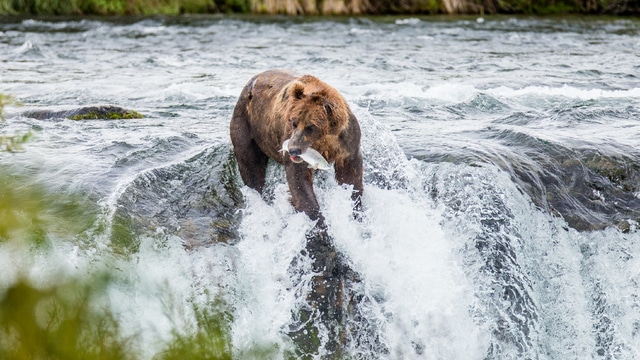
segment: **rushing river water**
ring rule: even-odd
[[[335,246],[358,275],[359,317],[352,318],[345,352],[356,359],[639,359],[640,352],[640,21],[627,19],[537,19],[504,17],[481,19],[380,18],[326,19],[183,17],[169,19],[110,19],[0,20],[0,92],[15,95],[25,106],[6,108],[8,118],[0,127],[3,135],[32,131],[35,136],[18,154],[0,153],[3,170],[21,174],[55,193],[83,194],[100,208],[96,223],[74,237],[47,236],[54,247],[46,256],[0,244],[0,293],[25,271],[35,284],[51,281],[52,274],[73,276],[103,265],[119,274],[109,289],[107,303],[122,324],[123,337],[135,334],[142,358],[152,358],[172,334],[197,327],[192,308],[221,300],[231,311],[230,331],[235,358],[251,358],[250,347],[276,348],[273,358],[285,357],[295,345],[290,333],[310,285],[310,261],[304,257],[305,233],[314,225],[303,215],[292,211],[282,168],[271,166],[265,198],[241,185],[231,153],[228,125],[237,96],[250,77],[266,69],[283,68],[316,75],[341,91],[361,123],[365,174],[364,219],[352,220],[348,189],[340,188],[328,173],[317,173],[316,191]],[[29,110],[57,110],[98,103],[113,104],[141,111],[145,119],[104,121],[36,120],[20,115]],[[322,344],[330,341],[320,335],[319,358],[330,357]]]

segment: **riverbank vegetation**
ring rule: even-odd
[[[242,13],[304,15],[365,15],[398,14],[527,14],[534,15],[579,14],[640,15],[640,0],[0,0],[0,15],[173,15],[189,13]]]

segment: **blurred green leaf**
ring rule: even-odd
[[[121,274],[114,268],[114,274],[81,273],[74,275],[61,275],[61,279],[42,285],[36,286],[23,276],[4,287],[0,286],[0,359],[32,360],[121,359],[138,359],[140,355],[135,352],[135,338],[122,338],[117,317],[111,312],[104,292]],[[9,251],[2,244],[20,244],[29,249],[38,248],[38,256],[46,256],[52,236],[61,241],[82,242],[82,236],[96,236],[95,232],[105,231],[98,220],[99,210],[95,201],[79,195],[50,190],[27,175],[17,173],[9,168],[0,166],[0,251]],[[189,332],[174,328],[173,337],[154,358],[163,360],[182,359],[231,359],[231,343],[228,328],[231,321],[229,313],[216,310],[223,307],[215,300],[205,307],[193,305],[197,323]],[[137,242],[127,222],[118,222],[119,236],[128,243]],[[30,261],[24,261],[24,269],[20,269],[16,274],[28,274]],[[22,256],[36,256],[31,251],[25,250]],[[0,285],[4,285],[7,279],[2,279]]]
[[[38,245],[44,243],[46,234],[67,238],[72,238],[85,231],[94,225],[99,211],[96,205],[87,198],[82,196],[49,191],[42,185],[33,182],[28,176],[14,173],[4,167],[0,167],[0,242],[11,240]]]
[[[119,337],[119,325],[111,314],[92,306],[92,300],[102,294],[106,278],[93,277],[91,282],[72,280],[46,288],[36,288],[24,279],[19,281],[0,294],[0,358],[9,360],[58,359],[70,360],[91,359],[100,360],[133,359],[130,341]]]
[[[15,152],[22,151],[22,145],[31,139],[33,135],[30,131],[25,134],[21,135],[8,136],[10,135],[0,135],[0,152]],[[17,105],[19,104],[13,96],[5,94],[0,93],[0,121],[5,121],[4,107],[8,105]]]

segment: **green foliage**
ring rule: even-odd
[[[160,14],[171,15],[183,13],[206,13],[224,11],[248,11],[248,0],[0,0],[0,15],[14,15],[19,14],[42,15],[86,15],[90,14],[101,15],[156,15]]]
[[[29,242],[36,245],[44,243],[45,234],[54,235],[60,237],[73,237],[87,230],[95,223],[98,211],[86,198],[76,195],[61,194],[57,192],[46,191],[44,187],[33,183],[27,176],[13,173],[6,168],[0,167],[0,243],[7,241]]]
[[[76,8],[74,12],[85,14],[112,15],[110,14],[126,14],[130,12],[127,6],[127,2],[120,0],[76,0]]]
[[[251,0],[215,0],[215,5],[217,9],[221,12],[227,13],[232,12],[240,13],[249,12],[252,7]]]
[[[16,13],[11,3],[7,0],[0,0],[0,15],[15,15]]]
[[[0,135],[0,152],[17,152],[23,150],[22,145],[29,141],[33,135],[30,131],[28,133],[21,135],[10,136],[4,135]]]
[[[186,13],[191,14],[215,13],[220,12],[217,6],[215,0],[191,0],[185,1],[175,0],[171,0],[172,5],[171,6],[172,12],[167,14],[177,14],[175,13],[184,14]]]
[[[135,349],[135,337],[123,338],[118,319],[109,309],[105,291],[118,280],[114,277],[120,275],[117,271],[112,274],[103,272],[59,276],[43,285],[35,285],[24,275],[17,279],[1,278],[0,285],[0,359],[14,360],[74,360],[79,359],[116,360],[138,359]],[[33,257],[34,251],[44,258],[52,248],[48,246],[53,236],[60,241],[77,242],[84,233],[95,233],[99,211],[96,204],[85,197],[48,190],[45,186],[32,181],[27,176],[14,173],[5,167],[0,167],[0,252],[21,249],[14,256]],[[228,331],[229,315],[216,309],[222,308],[222,304],[214,301],[204,309],[194,305],[197,323],[194,329],[186,334],[174,329],[173,339],[164,346],[165,350],[155,356],[156,360],[189,359],[231,359],[231,344]],[[30,262],[17,260],[17,274],[30,274]],[[123,241],[132,242],[132,231],[121,228],[120,235]]]
[[[56,359],[67,360],[94,359],[98,360],[133,359],[129,341],[118,336],[119,328],[118,324],[110,313],[92,306],[93,300],[102,294],[107,282],[106,278],[93,277],[91,281],[81,282],[74,280],[66,281],[60,284],[43,288],[35,287],[25,280],[18,281],[0,294],[0,358],[9,360]]]
[[[9,6],[12,8],[14,13],[43,14],[52,14],[56,15],[65,14],[70,14],[74,7],[74,0],[2,0],[5,4],[0,7],[0,9]]]
[[[371,6],[370,12],[377,14],[436,14],[444,12],[443,0],[393,0],[387,1],[377,0],[379,1],[374,0],[370,2]]]
[[[226,324],[230,323],[231,319],[226,315],[209,309],[201,309],[196,306],[195,311],[198,326],[195,332],[184,334],[174,331],[172,342],[168,344],[166,350],[156,356],[154,360],[171,360],[194,359],[219,360],[228,360],[232,359],[231,352],[231,340],[229,336]]]
[[[112,219],[110,239],[112,251],[120,255],[127,256],[138,253],[140,246],[140,241],[136,236],[135,226],[134,222],[128,214],[120,211],[116,211]]]
[[[495,7],[498,13],[511,13],[543,15],[571,14],[588,13],[593,9],[583,6],[582,0],[539,0],[535,1],[531,0],[498,0]],[[606,7],[606,0],[601,3]],[[584,2],[585,5],[590,0]]]
[[[63,359],[67,360],[82,359],[131,359],[128,340],[118,338],[119,326],[112,315],[95,306],[95,300],[102,296],[110,278],[105,275],[90,275],[85,278],[70,278],[53,281],[36,287],[26,278],[21,276],[6,287],[0,287],[0,359]],[[72,239],[93,225],[96,219],[97,212],[94,206],[81,196],[59,194],[29,180],[28,176],[12,173],[7,167],[0,167],[0,251],[24,248],[23,254],[13,256],[27,256],[34,247],[43,255],[49,251],[48,243],[51,237]],[[17,274],[29,274],[28,262],[17,262]]]
[[[16,135],[12,136],[6,135],[0,135],[0,152],[16,152],[22,150],[22,145],[31,139],[33,133],[29,132],[22,135]],[[20,105],[13,96],[0,93],[0,121],[5,121],[4,107],[8,105]]]
[[[0,120],[5,120],[4,107],[10,105],[15,104],[16,102],[15,98],[13,96],[0,93]]]

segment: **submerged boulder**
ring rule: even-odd
[[[38,110],[25,112],[22,115],[26,117],[38,119],[64,118],[72,120],[110,119],[136,119],[143,118],[143,115],[136,111],[112,105],[93,105],[91,106],[85,106],[78,108],[66,110],[53,111],[49,110]]]
[[[513,160],[510,170],[514,176],[517,183],[529,194],[536,205],[554,214],[562,216],[569,226],[580,231],[599,230],[616,225],[623,232],[630,232],[630,224],[640,222],[640,162],[636,154],[607,153],[596,149],[571,149],[558,144],[540,142],[535,151],[529,151],[528,156]]]
[[[502,129],[498,131],[487,131],[484,135],[493,141],[497,140],[504,145],[497,157],[492,148],[448,148],[444,151],[433,151],[427,156],[419,155],[415,158],[431,162],[442,162],[465,163],[475,166],[486,164],[496,166],[507,172],[522,191],[530,196],[532,201],[537,207],[550,214],[563,218],[568,226],[579,231],[601,230],[610,227],[617,227],[623,232],[637,231],[640,220],[640,153],[633,149],[615,150],[594,144],[585,144],[572,145],[565,142],[554,142],[533,136],[520,131]]]

